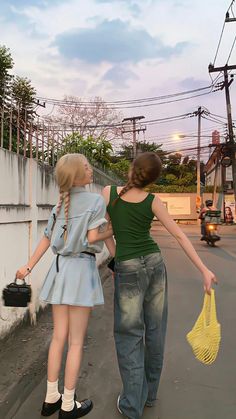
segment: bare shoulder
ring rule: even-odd
[[[102,195],[107,205],[108,205],[110,199],[110,195],[111,185],[108,185],[104,187],[102,191]]]
[[[124,187],[125,186],[120,186],[116,188],[118,189],[117,190],[118,194],[119,194]]]
[[[110,193],[111,185],[109,185],[105,186],[102,190],[102,194],[105,195],[109,193]]]
[[[158,203],[162,203],[162,202],[157,193],[152,193],[150,194],[154,196],[153,203],[157,204]]]
[[[158,195],[157,193],[152,193],[152,194],[154,197],[152,204],[152,208],[154,213],[156,213],[156,211],[163,210],[166,212],[166,208],[162,201]]]

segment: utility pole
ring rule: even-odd
[[[198,134],[197,153],[197,196],[201,196],[201,190],[200,185],[201,187],[200,169],[200,154],[201,136],[201,117],[204,112],[200,106],[198,109],[197,113],[198,119]]]
[[[207,112],[200,106],[197,111],[193,112],[193,116],[197,116],[198,118],[198,126],[197,145],[197,189],[196,206],[197,212],[200,211],[202,198],[201,200],[201,158],[200,154],[201,146],[201,119],[203,114],[207,114]]]
[[[224,75],[224,81],[222,85],[222,89],[225,88],[226,105],[228,125],[228,140],[226,141],[226,145],[229,151],[230,156],[232,164],[232,170],[233,186],[235,206],[235,217],[236,215],[236,147],[233,128],[232,114],[230,98],[229,88],[235,78],[232,74],[229,82],[228,71],[236,69],[236,65],[228,65],[227,61],[226,66],[216,67],[212,64],[209,65],[209,73],[215,72],[219,72],[223,71]],[[225,23],[235,22],[236,20],[233,12],[231,18],[229,10],[233,11],[232,10],[232,6],[235,0],[233,0],[226,14],[225,19]],[[228,59],[229,61],[230,56],[232,52],[232,48]]]
[[[226,14],[225,21],[226,23],[231,22],[235,22],[236,20],[236,18],[233,14],[233,17],[230,17],[230,14],[228,10]],[[233,0],[231,4],[232,6],[233,4]]]
[[[225,88],[226,105],[228,125],[228,140],[226,143],[229,149],[232,163],[232,172],[233,182],[234,198],[236,203],[236,160],[235,155],[236,147],[234,139],[233,123],[232,118],[232,112],[231,107],[229,87],[232,83],[234,79],[232,75],[230,80],[229,82],[228,71],[230,70],[234,70],[236,69],[236,65],[226,65],[222,67],[214,67],[211,63],[209,66],[209,71],[210,73],[215,72],[219,72],[223,71],[224,75],[224,81],[221,89]]]
[[[132,132],[133,134],[133,159],[135,159],[137,155],[137,146],[136,135],[137,131],[138,133],[142,131],[142,132],[146,131],[146,127],[140,128],[136,128],[136,121],[138,121],[145,118],[144,116],[137,116],[135,117],[125,118],[121,121],[124,122],[128,122],[128,121],[132,122],[133,126],[133,130],[123,131],[123,133],[127,133]]]

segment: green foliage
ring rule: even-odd
[[[172,186],[176,189],[180,189],[184,187],[188,187],[195,186],[196,180],[196,161],[191,159],[191,161],[187,155],[181,162],[182,157],[180,153],[176,153],[168,156],[166,163],[163,169],[160,183]]]
[[[153,152],[157,153],[160,157],[163,163],[165,163],[165,154],[163,150],[161,149],[162,145],[157,144],[153,142],[154,143],[150,143],[143,141],[139,141],[136,143],[137,149],[137,154],[145,152]],[[131,160],[133,159],[133,146],[134,145],[131,144],[127,145],[122,145],[122,150],[117,154],[124,159]]]
[[[187,186],[173,185],[164,185],[152,184],[146,188],[146,190],[152,193],[196,193],[197,190],[196,185]]]
[[[9,92],[10,83],[12,77],[9,72],[13,67],[14,63],[9,49],[4,45],[0,45],[0,104],[1,106],[3,102],[7,96]]]
[[[214,189],[214,186],[212,185],[208,185],[204,187],[204,192],[207,193],[213,193]],[[221,193],[222,191],[222,186],[217,186],[216,191],[216,192]]]
[[[21,120],[22,119],[27,121],[33,117],[33,112],[36,94],[36,89],[32,86],[31,81],[27,78],[17,76],[13,78],[12,87],[12,96],[14,103],[15,109],[15,113],[17,113],[19,108]]]
[[[74,133],[69,135],[64,138],[64,145],[60,154],[63,155],[69,153],[81,153],[87,156],[90,161],[94,164],[103,166],[104,167],[110,167],[111,154],[113,150],[111,145],[109,141],[101,138],[95,140],[91,135],[85,139],[79,133]]]
[[[110,169],[119,177],[125,181],[127,180],[128,173],[130,166],[130,161],[129,161],[125,159],[122,159],[115,163],[110,163]]]
[[[169,175],[168,173],[165,177],[167,185],[168,184],[176,184],[176,183],[178,179],[174,174],[169,173]]]

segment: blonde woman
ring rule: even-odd
[[[101,241],[111,236],[112,231],[105,218],[106,208],[105,203],[101,195],[89,192],[85,189],[85,185],[92,183],[92,170],[86,158],[80,154],[67,154],[60,158],[56,166],[55,174],[60,193],[59,203],[52,210],[44,235],[27,264],[19,269],[16,274],[17,278],[22,279],[27,276],[50,246],[56,256],[46,277],[40,295],[42,301],[52,304],[53,322],[54,328],[48,356],[47,390],[45,402],[43,404],[41,414],[45,416],[49,416],[59,410],[59,419],[72,419],[84,416],[93,408],[92,400],[75,401],[75,389],[80,366],[84,339],[92,306],[103,304],[103,293],[100,279],[96,265],[95,253],[101,252],[103,244]],[[58,390],[58,380],[64,347],[68,340],[68,350],[65,369],[64,393],[62,397]]]

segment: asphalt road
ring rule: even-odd
[[[154,226],[153,235],[159,243],[167,266],[169,285],[169,316],[164,368],[158,398],[157,406],[153,408],[145,408],[143,419],[236,419],[236,335],[235,331],[236,317],[235,303],[236,299],[236,240],[235,227],[222,230],[223,237],[217,248],[211,248],[199,241],[198,229],[192,225],[182,227],[191,240],[199,254],[210,269],[216,273],[219,283],[216,287],[216,298],[218,318],[222,328],[222,340],[220,349],[217,359],[213,365],[209,366],[203,365],[195,359],[185,337],[187,332],[191,329],[200,311],[203,300],[203,290],[199,273],[187,258],[173,238],[159,226]],[[85,345],[83,364],[77,388],[78,399],[89,397],[94,401],[94,410],[87,416],[91,419],[117,419],[122,416],[116,411],[116,399],[121,387],[114,348],[112,326],[112,310],[113,288],[112,279],[108,278],[104,283],[105,305],[94,310],[90,323],[87,341]],[[40,409],[45,393],[46,376],[42,381],[37,385],[27,400],[21,405],[14,419],[40,419]],[[51,418],[58,418],[56,413]]]

